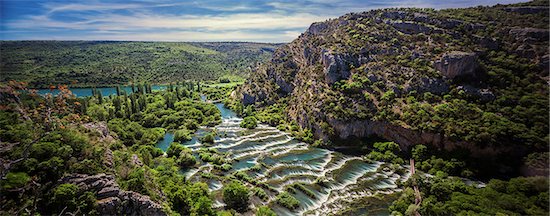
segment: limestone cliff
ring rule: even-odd
[[[428,9],[389,9],[347,14],[339,18],[313,24],[295,40],[277,49],[271,60],[258,67],[244,86],[239,89],[236,96],[246,105],[252,104],[261,107],[275,103],[280,98],[288,98],[287,116],[301,126],[312,130],[316,138],[327,140],[376,135],[398,143],[405,149],[414,144],[429,144],[445,150],[467,149],[476,157],[512,152],[523,156],[525,146],[518,148],[518,143],[495,146],[503,139],[513,139],[522,143],[520,136],[510,128],[528,124],[506,116],[489,105],[510,106],[500,102],[510,90],[500,83],[495,83],[494,65],[498,65],[498,55],[514,55],[528,66],[536,83],[544,83],[548,78],[547,70],[548,58],[548,30],[544,22],[527,23],[533,16],[548,17],[548,11],[499,5],[500,6],[440,11]],[[489,20],[482,14],[483,18],[461,16],[480,11],[508,18]],[[506,129],[491,129],[501,121],[511,125]],[[469,121],[455,124],[448,121],[463,118]],[[444,113],[448,107],[453,107],[452,114]],[[544,86],[534,91],[543,93],[547,86]],[[470,122],[476,128],[464,130]],[[496,114],[493,119],[479,120]],[[485,127],[491,128],[488,133]]]

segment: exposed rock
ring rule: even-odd
[[[243,93],[242,101],[243,105],[247,105],[254,104],[256,100],[256,97],[253,96],[247,93]]]
[[[114,163],[112,150],[110,148],[106,148],[104,155],[104,159],[103,164],[107,167],[112,169],[113,167],[114,169]]]
[[[102,141],[106,141],[109,142],[114,141],[114,138],[110,135],[108,127],[106,123],[107,122],[91,122],[81,125],[85,128],[92,131],[96,131],[99,133],[101,142]]]
[[[143,163],[136,154],[133,154],[132,157],[132,164],[136,166],[143,166]]]
[[[308,28],[307,32],[314,35],[320,34],[320,33],[328,28],[328,24],[325,22],[315,22],[317,23],[312,23],[310,27]]]
[[[134,192],[121,190],[117,183],[116,183],[114,175],[98,174],[93,176],[81,174],[75,174],[66,176],[59,180],[59,184],[66,183],[76,184],[81,190],[86,191],[94,192],[96,195],[98,205],[97,210],[100,215],[166,215],[161,205],[153,201],[147,196]]]
[[[480,146],[470,143],[458,141],[454,141],[441,134],[432,133],[419,131],[392,124],[387,122],[365,120],[345,121],[337,120],[333,119],[329,119],[328,122],[339,136],[340,139],[346,139],[352,137],[366,137],[374,135],[378,136],[387,140],[391,140],[398,144],[402,150],[408,151],[410,147],[419,144],[431,145],[439,149],[450,151],[457,150],[468,150],[471,154],[471,156],[479,158],[489,156],[495,156],[500,154],[519,155],[524,154],[525,146],[505,147],[494,148],[490,146]]]
[[[498,49],[499,45],[497,41],[493,38],[484,37],[482,36],[474,35],[473,38],[474,43],[478,44],[482,47],[493,50],[496,49]]]
[[[549,30],[547,29],[527,28],[514,28],[509,31],[510,34],[516,38],[516,40],[523,41],[535,40],[536,41],[547,41],[549,38]]]
[[[458,51],[452,51],[454,52],[447,53],[442,56],[440,60],[439,60],[434,63],[434,67],[439,71],[447,78],[454,78],[458,76],[476,76],[475,72],[477,67],[476,57],[477,58],[475,53],[462,52]]]
[[[350,62],[346,60],[344,56],[337,54],[335,54],[330,51],[323,50],[322,57],[321,61],[324,67],[325,81],[332,84],[342,79],[348,79],[351,74],[349,70],[349,66],[348,66]]]
[[[405,88],[405,92],[409,92],[414,90],[418,92],[419,93],[429,92],[434,94],[441,95],[448,92],[449,90],[449,85],[442,79],[423,77],[422,79],[421,77],[419,82],[413,85],[410,85]]]
[[[495,95],[488,89],[479,89],[469,85],[464,85],[466,86],[459,86],[458,85],[457,90],[461,90],[468,95],[479,99],[483,102],[486,102],[491,101],[495,99]]]
[[[419,23],[404,21],[405,22],[398,21],[400,22],[390,22],[389,24],[391,25],[399,31],[408,34],[415,34],[422,33],[426,34],[432,31],[434,29],[432,28]]]
[[[387,12],[383,12],[381,15],[382,18],[391,19],[405,19],[408,13],[403,11],[385,11]]]
[[[502,9],[508,12],[513,12],[521,14],[533,14],[537,13],[548,12],[549,10],[549,8],[548,7],[540,6],[526,6],[522,7],[506,7]]]

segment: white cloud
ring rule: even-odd
[[[203,16],[191,15],[176,16],[170,15],[142,14],[122,15],[114,14],[87,16],[82,16],[86,21],[63,21],[53,20],[47,16],[32,16],[27,19],[8,23],[8,27],[23,29],[34,29],[55,28],[78,29],[105,30],[133,30],[156,29],[180,29],[185,30],[196,29],[212,31],[233,30],[268,30],[304,28],[304,29],[312,23],[325,20],[330,17],[319,16],[310,14],[302,13],[287,15],[279,13],[240,13],[236,14],[222,15],[213,16],[207,15]]]

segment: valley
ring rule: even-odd
[[[549,73],[549,5],[547,1],[535,0],[521,3],[445,9],[419,8],[383,8],[351,13],[312,24],[296,38],[287,43],[227,42],[198,42],[1,40],[0,48],[0,215],[199,215],[218,216],[371,215],[547,215],[549,211]]]

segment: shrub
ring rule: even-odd
[[[225,186],[223,190],[223,199],[227,206],[229,208],[237,210],[239,212],[243,212],[247,210],[248,209],[249,201],[249,193],[248,188],[239,182],[237,181],[232,181],[232,182]]]
[[[252,116],[249,116],[244,118],[240,125],[240,127],[249,129],[253,129],[257,127],[257,120],[256,118]]]
[[[276,201],[279,204],[289,209],[293,210],[297,208],[298,208],[300,202],[295,198],[292,196],[287,192],[282,192],[277,196]]]
[[[179,142],[188,141],[192,139],[191,133],[192,132],[186,129],[179,129],[181,130],[177,130],[174,134],[174,141]]]
[[[276,213],[268,207],[266,206],[260,206],[256,212],[256,216],[276,216]]]

